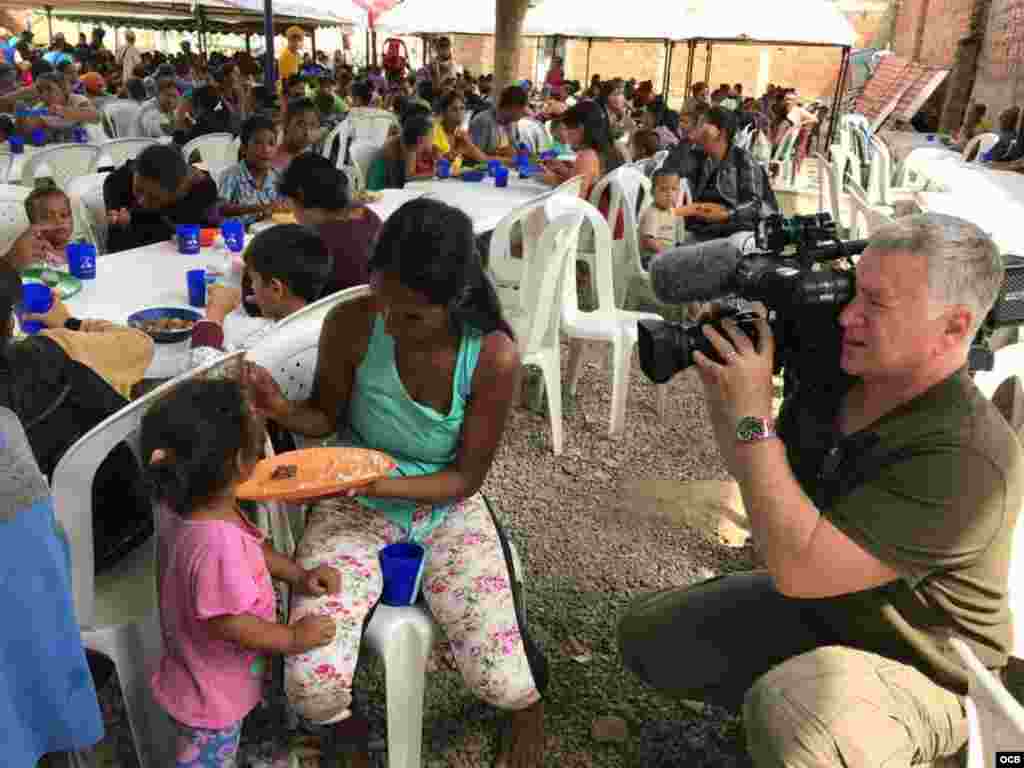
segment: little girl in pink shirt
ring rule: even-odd
[[[321,595],[340,591],[340,572],[326,566],[307,571],[274,550],[241,511],[235,497],[236,486],[250,475],[262,445],[262,430],[246,405],[239,384],[229,381],[197,381],[185,383],[155,405],[142,422],[141,444],[158,508],[160,615],[165,651],[151,680],[155,699],[169,714],[177,727],[176,768],[234,767],[243,718],[260,702],[267,653],[298,654],[329,644],[335,635],[334,621],[324,616],[309,615],[287,626],[276,623],[272,577],[285,581],[304,594]]]

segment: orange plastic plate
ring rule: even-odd
[[[237,498],[255,501],[279,500],[300,502],[336,495],[349,489],[361,487],[388,476],[396,465],[393,459],[382,452],[357,448],[337,447],[333,448],[313,448],[288,452],[260,461],[256,466],[251,477],[237,488]],[[295,476],[287,479],[272,479],[272,474],[279,466],[296,466]]]

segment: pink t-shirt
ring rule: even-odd
[[[195,521],[183,519],[164,506],[159,510],[160,532],[160,615],[164,646],[163,655],[151,681],[155,700],[178,722],[195,727],[222,729],[240,721],[259,703],[266,664],[264,656],[215,637],[205,621],[218,616],[248,614],[270,621],[275,620],[275,598],[262,547],[264,535],[249,523],[245,527],[226,521]]]

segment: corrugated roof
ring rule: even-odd
[[[911,84],[902,94],[896,107],[893,112],[893,117],[898,120],[910,121],[939,86],[948,74],[949,70],[941,67],[931,66],[918,63],[913,63],[908,66],[905,76]]]
[[[890,113],[898,120],[909,121],[923,105],[948,74],[947,69],[909,61],[893,54],[883,58],[856,103],[856,112],[867,117],[872,124],[880,124]]]

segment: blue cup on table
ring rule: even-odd
[[[42,128],[34,128],[31,133],[31,140],[33,145],[38,146],[43,146],[46,142],[46,131]]]
[[[221,231],[224,242],[229,251],[233,253],[239,253],[244,249],[245,231],[244,226],[241,220],[237,219],[228,219],[222,224]]]
[[[25,143],[23,138],[20,136],[9,136],[9,143],[11,154],[18,155],[24,153],[24,147]]]
[[[33,283],[23,285],[22,313],[45,313],[52,307],[53,299],[51,288],[45,284]],[[26,334],[30,335],[38,333],[44,327],[41,322],[23,320],[19,317],[21,329]]]
[[[182,224],[176,226],[176,235],[179,253],[187,255],[192,254],[198,254],[200,251],[200,225]]]
[[[936,134],[929,134],[927,137],[927,141],[930,142],[934,142],[936,138]]]
[[[498,160],[490,160],[487,162],[488,174],[492,177],[496,178],[497,174],[497,170],[504,165]]]
[[[97,255],[95,246],[87,242],[72,242],[66,248],[66,253],[69,271],[71,275],[81,280],[90,280],[96,278],[96,259]]]
[[[74,143],[84,144],[88,142],[88,133],[85,128],[79,125],[75,125],[72,130],[72,139]]]
[[[438,178],[443,179],[449,178],[451,170],[451,162],[446,158],[440,158],[437,163],[437,174]]]
[[[425,551],[423,547],[413,542],[401,542],[384,547],[379,554],[383,580],[383,588],[381,600],[384,604],[392,606],[409,606],[415,603],[419,595],[425,559]]]
[[[499,188],[503,188],[508,186],[509,174],[509,169],[503,166],[495,170],[495,186]]]
[[[207,290],[206,273],[206,269],[193,269],[186,273],[189,304],[194,307],[200,308],[205,307]]]
[[[521,179],[526,179],[530,178],[532,174],[535,169],[531,167],[528,163],[519,165],[519,174]]]

